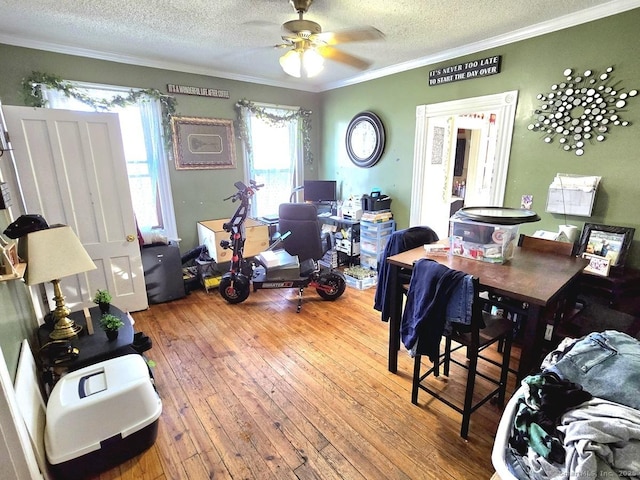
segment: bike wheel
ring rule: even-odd
[[[342,276],[334,272],[320,274],[319,282],[324,288],[316,288],[318,295],[323,299],[332,301],[340,297],[344,292],[346,288],[346,281]]]
[[[226,273],[221,280],[219,287],[219,293],[228,303],[235,304],[242,302],[248,298],[250,291],[250,281],[244,274],[236,274]]]

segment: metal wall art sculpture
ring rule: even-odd
[[[613,67],[608,67],[601,75],[591,70],[587,70],[582,74],[577,74],[571,69],[564,70],[563,74],[565,78],[562,82],[552,85],[550,92],[537,94],[537,99],[541,102],[534,112],[534,122],[528,125],[528,130],[543,133],[543,140],[547,143],[552,143],[557,139],[564,151],[572,151],[579,156],[583,155],[587,142],[603,142],[614,127],[631,125],[628,121],[622,119],[619,113],[624,111],[628,101],[639,93],[636,89],[628,91],[612,78]]]

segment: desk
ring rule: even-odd
[[[389,293],[391,302],[388,369],[394,374],[397,370],[397,359],[400,346],[400,324],[402,316],[402,286],[398,280],[398,274],[401,269],[412,269],[413,262],[421,258],[431,258],[451,268],[478,277],[482,289],[500,296],[505,296],[529,304],[528,314],[524,327],[524,338],[518,372],[518,381],[525,377],[539,362],[543,343],[545,326],[552,313],[546,307],[553,305],[554,301],[569,293],[569,288],[589,262],[581,258],[546,254],[517,247],[513,258],[505,264],[493,264],[452,255],[428,257],[421,246],[387,258],[391,267],[389,273]]]
[[[343,218],[336,216],[325,216],[319,215],[318,218],[321,223],[334,225],[337,230],[346,230],[347,238],[336,239],[335,249],[338,253],[338,266],[346,264],[350,266],[359,264],[360,246],[360,221]]]

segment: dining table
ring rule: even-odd
[[[429,258],[455,270],[461,271],[478,278],[480,289],[492,295],[506,298],[526,305],[526,316],[522,325],[520,361],[517,370],[518,383],[539,365],[543,352],[546,332],[548,337],[553,328],[554,307],[559,299],[572,296],[572,287],[589,261],[579,257],[558,255],[515,246],[513,257],[504,263],[492,263],[445,253],[427,253],[423,245],[409,250],[387,257],[389,270],[387,293],[390,304],[389,321],[389,337],[388,370],[393,373],[397,373],[398,355],[400,348],[400,330],[403,308],[403,282],[401,274],[409,274],[415,262],[423,258]]]

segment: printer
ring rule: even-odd
[[[357,199],[351,199],[344,202],[342,206],[342,217],[349,220],[358,221],[361,219],[363,212],[361,199],[359,198]]]

